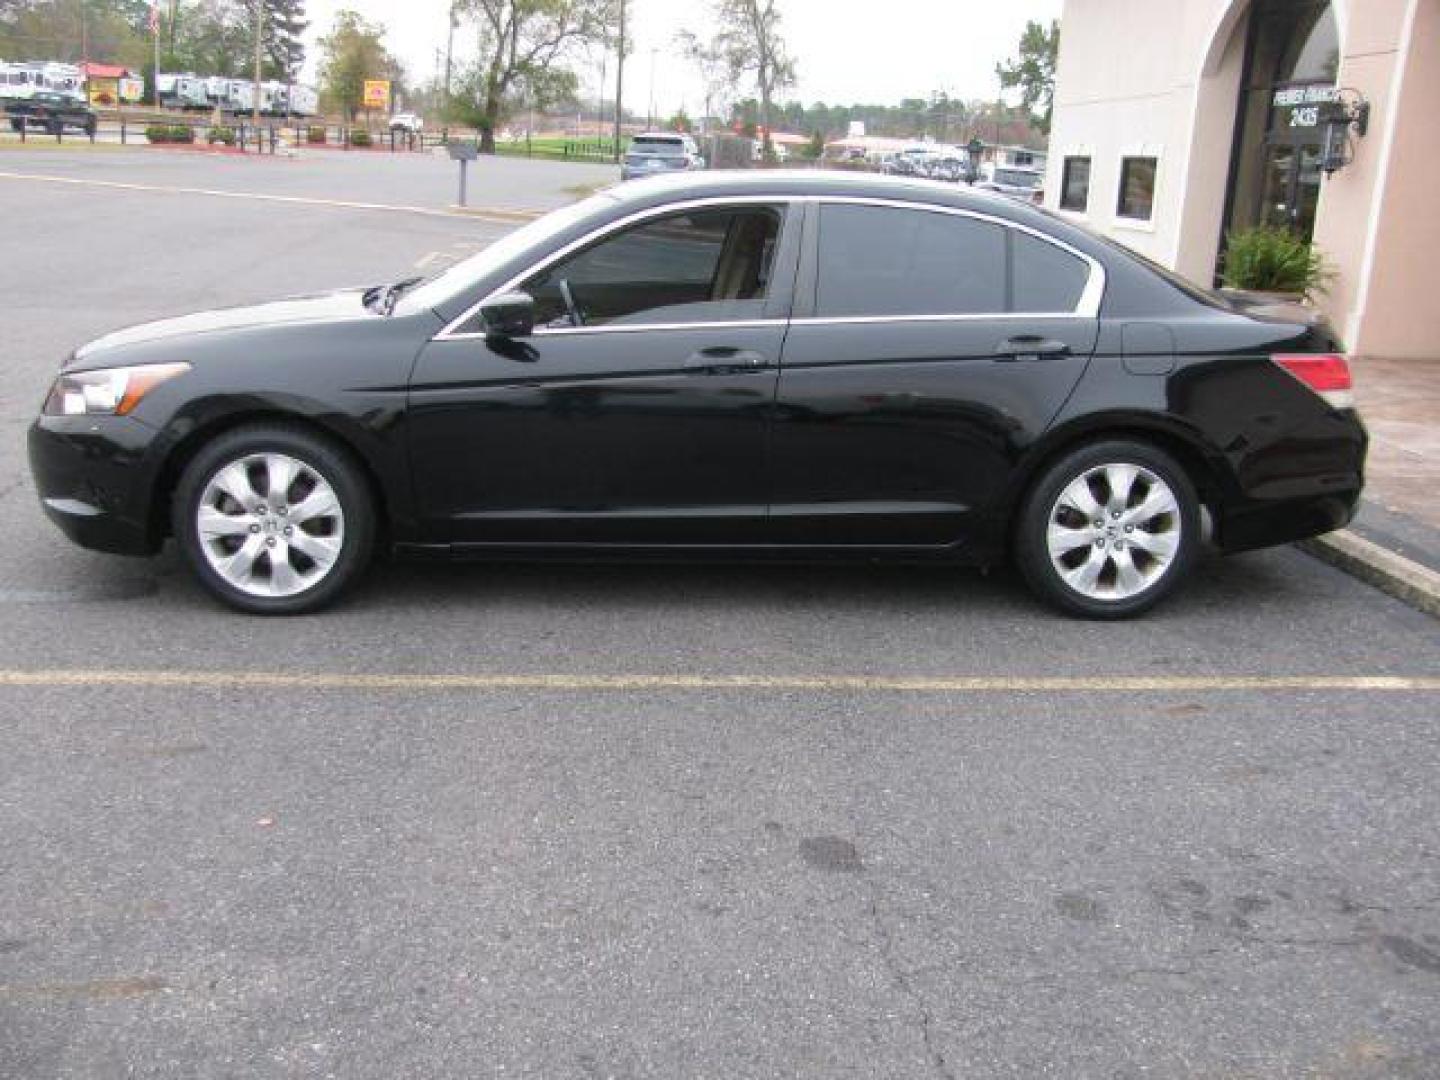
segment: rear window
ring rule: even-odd
[[[684,143],[678,139],[650,138],[637,138],[632,141],[629,152],[641,154],[682,154],[684,150]]]

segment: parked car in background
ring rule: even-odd
[[[1205,516],[1222,551],[1240,551],[1317,535],[1348,523],[1359,501],[1367,437],[1352,403],[1348,365],[1324,319],[1304,307],[1244,309],[1180,280],[1112,242],[1021,202],[956,187],[848,173],[764,171],[665,176],[615,187],[528,224],[436,277],[204,313],[119,331],[77,350],[63,366],[28,437],[31,467],[44,512],[75,542],[104,551],[146,555],[172,534],[201,584],[222,601],[257,614],[309,611],[337,597],[369,566],[375,544],[424,557],[615,557],[900,558],[987,565],[1013,560],[1036,593],[1064,611],[1104,619],[1138,614],[1177,588],[1202,547]]]
[[[981,164],[974,186],[981,189],[1031,201],[1044,180],[1040,170],[1027,166],[997,166],[993,161]]]
[[[97,125],[97,114],[91,107],[67,95],[49,90],[33,90],[28,97],[4,100],[4,114],[12,129],[18,132],[30,128],[38,128],[57,135],[68,129],[78,129],[89,135],[93,134]]]
[[[693,138],[689,134],[668,132],[641,133],[633,137],[622,162],[621,179],[626,180],[669,172],[698,170],[705,168],[705,162]]]
[[[422,132],[424,127],[423,118],[414,112],[397,112],[390,117],[389,130],[397,132],[402,132],[408,134],[418,134]]]

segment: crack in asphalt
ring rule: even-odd
[[[909,977],[899,963],[894,950],[894,941],[880,911],[879,886],[868,882],[863,886],[870,895],[869,912],[879,946],[880,955],[895,987],[913,1004],[919,1014],[919,1026],[925,1052],[936,1074],[944,1080],[956,1080],[956,1075],[950,1068],[944,1055],[936,1044],[934,1026],[935,1020],[921,993],[912,984]]]

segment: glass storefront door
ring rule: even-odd
[[[1263,190],[1258,223],[1272,227],[1288,229],[1307,239],[1312,236],[1320,191],[1321,171],[1319,167],[1322,147],[1319,143],[1276,142],[1267,146],[1263,174]]]

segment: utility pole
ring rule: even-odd
[[[620,0],[617,69],[617,84],[615,106],[614,145],[615,159],[618,163],[621,154],[623,103],[623,79],[625,55],[626,0]]]
[[[449,23],[444,65],[444,96],[443,111],[448,112],[451,99],[453,48],[454,33],[457,23],[457,11],[456,0],[452,0],[449,12]]]
[[[254,93],[252,105],[252,120],[255,130],[255,136],[258,144],[259,138],[262,68],[264,0],[253,0],[256,10],[254,68]]]

